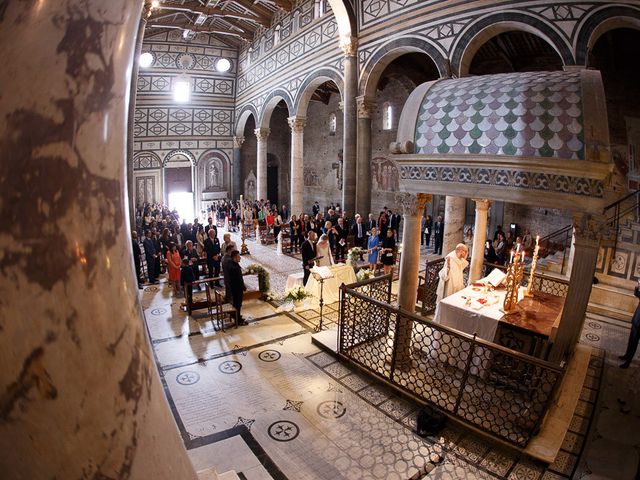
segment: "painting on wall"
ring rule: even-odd
[[[320,178],[316,170],[312,168],[306,168],[305,167],[303,177],[305,187],[317,187],[321,186]]]
[[[245,179],[244,184],[244,192],[246,200],[255,200],[257,193],[257,179],[255,173],[251,169],[249,173]]]
[[[381,157],[372,159],[372,189],[380,191],[393,191],[391,192],[399,191],[399,172],[397,167],[393,161],[386,158]]]

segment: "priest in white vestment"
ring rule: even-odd
[[[439,281],[436,293],[438,303],[444,298],[449,296],[465,288],[463,276],[463,271],[470,264],[466,259],[468,255],[468,248],[465,244],[461,243],[456,246],[455,250],[449,253],[445,258],[445,263],[439,274]]]

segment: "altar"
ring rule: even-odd
[[[327,268],[331,271],[332,277],[325,280],[322,291],[323,299],[325,305],[334,303],[339,301],[340,297],[340,287],[343,283],[349,285],[357,281],[353,266],[345,264],[337,264]],[[312,301],[314,305],[318,303],[321,293],[321,284],[312,273],[309,277],[305,286],[305,290],[313,296]]]
[[[541,341],[553,340],[560,320],[564,303],[563,297],[541,292],[535,292],[533,297],[524,297],[525,287],[519,287],[517,308],[515,312],[507,315],[501,311],[506,293],[504,287],[486,292],[484,287],[470,286],[443,299],[437,307],[434,319],[435,322],[478,337],[491,342],[501,343],[497,337],[498,328],[502,326],[532,337],[532,341],[524,353],[540,356],[542,352]]]

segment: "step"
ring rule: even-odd
[[[633,294],[633,290],[602,283],[593,286],[590,297],[587,311],[598,314],[618,320],[629,322],[638,304],[638,301]]]

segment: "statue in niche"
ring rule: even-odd
[[[218,159],[213,159],[209,164],[207,170],[207,190],[219,190],[224,187],[222,165]]]
[[[246,200],[255,200],[257,193],[257,179],[252,169],[249,173],[245,179],[244,184],[244,192]]]

